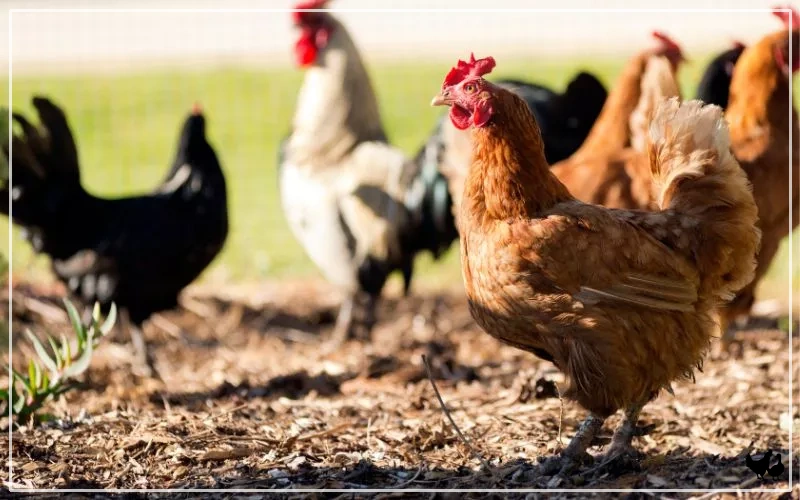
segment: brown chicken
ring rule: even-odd
[[[630,115],[629,124],[630,148],[646,154],[646,144],[648,135],[649,125],[654,111],[663,100],[673,97],[682,98],[675,69],[667,58],[662,56],[651,56],[647,62],[645,71],[641,79],[639,103]]]
[[[789,184],[789,89],[791,75],[800,67],[799,36],[791,37],[793,61],[788,58],[790,38],[788,30],[782,30],[766,37],[757,43],[745,49],[735,66],[731,83],[731,95],[725,117],[729,123],[732,150],[752,183],[754,195],[759,211],[759,226],[764,234],[754,280],[738,293],[731,303],[720,308],[720,318],[724,349],[732,337],[731,322],[746,319],[754,300],[754,290],[772,262],[780,243],[789,231],[789,209],[793,211],[793,227],[797,225],[800,187],[800,169],[798,162],[798,131],[795,108],[791,105],[793,118],[791,131],[793,153],[791,202],[786,191]],[[630,116],[631,147],[610,155],[598,154],[577,159],[571,158],[553,166],[552,171],[568,188],[571,194],[584,201],[612,208],[641,209],[655,209],[657,202],[653,190],[648,157],[640,153],[646,132],[647,117],[654,102],[663,96],[671,96],[670,80],[663,64],[654,62],[647,70],[652,76],[643,77],[639,108]],[[800,27],[800,19],[795,12],[793,26]],[[789,25],[787,13],[776,13]],[[673,71],[672,82],[677,83]],[[648,86],[655,91],[647,92]]]
[[[733,329],[728,327],[736,320],[746,319],[754,301],[754,290],[768,269],[777,252],[780,243],[790,232],[790,209],[792,213],[792,228],[796,227],[800,218],[798,211],[800,204],[800,138],[796,110],[789,96],[792,75],[800,68],[800,48],[798,32],[800,17],[797,12],[792,11],[794,31],[783,30],[769,35],[745,49],[734,68],[730,89],[730,101],[725,116],[729,124],[732,150],[752,183],[754,195],[759,211],[759,224],[764,234],[754,280],[723,310],[722,323],[724,333],[723,346],[729,342]],[[777,13],[788,24],[789,16]],[[790,42],[792,59],[788,58]],[[791,129],[789,112],[791,108]]]
[[[636,55],[627,63],[607,99],[601,113],[581,147],[569,158],[556,164],[579,162],[588,157],[595,157],[599,155],[616,153],[629,144],[629,120],[641,97],[641,82],[649,60],[654,56],[665,56],[669,61],[675,73],[685,59],[679,45],[662,32],[654,31],[652,35],[658,43],[656,47],[647,49]]]
[[[650,119],[657,104],[665,98],[680,96],[675,65],[664,56],[652,55],[646,60],[645,72],[640,78],[639,100],[629,115],[627,124],[620,120],[618,130],[625,130],[625,138],[631,143],[627,145],[618,140],[613,146],[601,151],[597,147],[592,152],[558,163],[551,168],[553,172],[575,197],[585,202],[603,205],[610,208],[655,208],[652,192],[652,176],[650,172],[650,163],[645,150]]]
[[[629,144],[629,128],[628,121],[640,98],[641,81],[648,60],[654,56],[665,56],[676,70],[684,58],[681,48],[671,39],[661,32],[655,31],[652,35],[656,43],[635,56],[626,64],[606,100],[598,117],[580,148],[567,159],[556,164],[579,162],[581,158],[596,157],[603,152],[616,153]],[[447,177],[454,202],[454,209],[457,219],[464,183],[468,170],[470,155],[470,147],[469,134],[456,128],[445,122],[442,126],[442,138],[447,147],[440,162],[442,173]]]
[[[473,155],[463,194],[460,234],[462,270],[471,313],[480,326],[495,338],[551,361],[568,376],[570,383],[565,394],[591,412],[559,459],[549,462],[565,473],[579,464],[605,419],[622,407],[627,417],[614,436],[607,456],[614,461],[632,456],[631,443],[640,409],[674,380],[693,376],[693,369],[700,367],[715,326],[713,310],[752,280],[760,234],[756,226],[757,212],[748,180],[730,152],[728,133],[720,108],[692,101],[681,104],[674,98],[660,103],[650,125],[647,147],[660,212],[612,210],[576,200],[550,170],[544,156],[538,126],[520,98],[481,78],[495,66],[493,58],[472,59],[452,69],[432,105],[450,105],[450,119],[458,129],[472,128]]]

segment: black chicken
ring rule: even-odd
[[[154,313],[176,307],[179,293],[207,267],[223,247],[228,231],[226,182],[216,155],[205,136],[205,118],[197,106],[185,121],[170,175],[156,191],[147,195],[115,199],[104,199],[88,193],[81,184],[77,149],[64,112],[47,98],[35,97],[33,101],[42,125],[37,128],[19,114],[13,115],[22,132],[13,138],[12,221],[24,229],[25,236],[36,252],[50,255],[53,270],[77,298],[90,304],[96,301],[107,307],[113,301],[120,307],[122,321],[127,324],[140,363],[148,374],[153,366],[140,329],[142,323]]]
[[[784,465],[782,463],[782,455],[777,453],[777,463],[771,467],[770,467],[768,471],[770,476],[775,480],[779,479],[783,473],[785,469]]]
[[[759,478],[764,479],[764,475],[767,471],[769,467],[771,458],[773,453],[770,449],[758,460],[754,460],[749,453],[745,456],[746,465],[749,469],[753,471]]]
[[[526,101],[540,127],[544,143],[545,157],[551,165],[568,157],[578,149],[585,139],[599,115],[607,97],[607,91],[601,82],[594,76],[586,72],[579,72],[567,86],[564,92],[560,94],[537,84],[508,79],[497,81],[499,85],[515,92]]]
[[[729,90],[734,66],[745,48],[745,45],[739,42],[735,42],[734,47],[720,54],[713,59],[706,68],[697,89],[697,98],[709,104],[714,104],[726,109],[729,97]]]

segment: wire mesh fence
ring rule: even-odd
[[[284,223],[277,195],[277,144],[288,131],[303,73],[291,63],[291,48],[297,37],[288,12],[143,12],[40,12],[14,11],[10,35],[13,78],[12,107],[31,113],[30,98],[37,94],[47,95],[64,107],[77,136],[84,185],[94,194],[113,197],[145,192],[157,186],[170,164],[182,121],[194,102],[201,102],[209,120],[209,138],[219,153],[228,181],[231,234],[223,252],[202,278],[215,282],[306,276],[316,273]],[[713,52],[724,49],[733,38],[749,41],[776,27],[769,15],[756,13],[528,12],[340,12],[339,16],[368,64],[390,140],[411,155],[423,144],[439,113],[427,104],[451,62],[473,50],[503,57],[497,75],[519,78],[560,88],[580,69],[592,71],[610,86],[626,58],[647,42],[651,29],[663,29],[683,44],[691,63],[680,73],[685,93],[691,95],[704,62]],[[46,257],[36,258],[17,232],[12,240],[14,274],[49,280]],[[69,5],[80,8],[220,8],[215,2],[104,2],[96,0]],[[457,256],[451,254],[442,266],[422,265],[430,270],[431,282],[459,280]],[[447,3],[404,2],[380,8],[488,8],[479,2]],[[225,8],[292,8],[291,2],[245,2],[226,3]],[[375,8],[367,2],[343,0],[329,6],[344,9]],[[8,4],[17,8],[49,8],[65,6],[45,1]],[[768,8],[768,2],[734,2],[733,8]],[[719,7],[712,3],[680,2],[670,8]],[[603,8],[642,8],[640,3],[618,1]],[[508,2],[501,7],[526,8],[525,2]],[[588,1],[565,7],[593,7]],[[560,4],[550,3],[536,7],[559,8]]]

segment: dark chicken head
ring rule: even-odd
[[[446,105],[450,107],[449,116],[454,126],[462,131],[472,126],[481,127],[488,123],[494,112],[492,103],[495,86],[484,79],[483,75],[490,73],[496,64],[494,58],[488,57],[476,60],[473,53],[468,61],[459,60],[456,66],[452,68],[445,78],[441,92],[432,100],[431,105],[436,106]]]
[[[185,120],[180,133],[176,163],[190,163],[201,162],[208,156],[209,146],[206,137],[206,119],[203,113],[200,103],[196,102]]]
[[[305,9],[323,9],[329,0],[305,0],[295,5],[292,17],[295,24],[301,29],[300,37],[294,47],[296,62],[301,67],[308,67],[316,61],[318,52],[326,47],[333,30],[333,26],[327,13],[323,12],[301,11]]]
[[[724,65],[724,71],[729,77],[732,76],[735,65],[739,58],[746,48],[746,45],[742,42],[738,40],[732,40],[732,48],[725,52],[722,58]]]
[[[800,13],[792,7],[775,7],[772,14],[779,18],[785,25],[787,31],[775,35],[777,39],[775,40],[774,51],[776,63],[782,70],[787,77],[789,77],[800,69],[800,47],[798,44],[800,25]]]

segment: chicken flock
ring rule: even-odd
[[[756,286],[799,217],[798,120],[789,95],[792,76],[800,67],[797,12],[774,11],[784,26],[748,47],[737,42],[708,65],[693,100],[683,100],[677,78],[686,57],[678,43],[662,32],[652,33],[652,45],[630,58],[613,86],[607,89],[594,75],[580,71],[561,93],[528,81],[487,79],[497,62],[491,57],[460,59],[440,84],[432,82],[433,105],[450,107],[414,157],[392,145],[383,125],[377,99],[365,65],[346,27],[324,8],[326,0],[297,3],[291,19],[300,31],[293,55],[305,74],[293,119],[278,151],[277,172],[281,205],[291,232],[323,275],[345,295],[331,336],[333,348],[352,338],[369,339],[384,284],[395,270],[403,274],[405,294],[410,293],[415,258],[424,251],[439,259],[458,240],[466,296],[473,318],[489,335],[553,363],[569,380],[565,395],[589,412],[567,448],[545,468],[565,475],[581,466],[605,419],[621,409],[625,416],[608,449],[608,461],[637,459],[631,444],[640,410],[675,380],[694,377],[715,336],[723,336],[723,345],[750,314]],[[151,375],[153,363],[139,327],[155,313],[177,307],[180,292],[198,277],[222,250],[229,231],[225,171],[205,131],[206,117],[198,104],[187,112],[168,175],[150,194],[106,200],[82,188],[78,145],[63,109],[46,97],[34,97],[39,126],[16,112],[12,152],[11,215],[35,251],[50,256],[53,272],[83,304],[119,305],[143,375]]]

